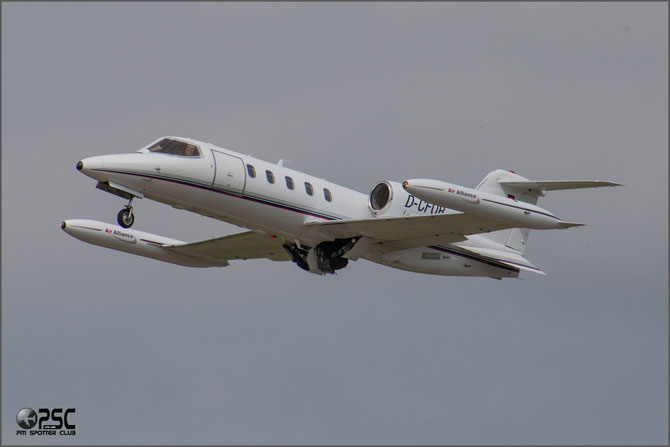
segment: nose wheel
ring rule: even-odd
[[[134,222],[134,215],[131,208],[125,208],[120,210],[117,216],[117,223],[124,228],[128,228],[132,226]]]
[[[129,228],[133,225],[134,221],[134,217],[132,205],[132,197],[127,204],[117,215],[117,220],[118,224],[124,228]]]

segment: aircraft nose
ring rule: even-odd
[[[76,163],[76,169],[82,173],[86,175],[91,176],[95,175],[95,171],[101,169],[105,168],[105,164],[106,156],[94,156],[92,157],[84,158]]]

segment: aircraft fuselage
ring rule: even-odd
[[[151,145],[134,153],[97,156],[84,159],[76,167],[83,173],[97,180],[100,188],[119,195],[143,197],[246,228],[267,232],[299,246],[313,247],[332,238],[317,227],[305,226],[307,222],[379,218],[379,210],[372,208],[370,196],[313,176],[292,169],[218,147],[212,144],[183,138],[175,138],[197,148],[199,154],[187,156],[150,152]],[[459,244],[439,244],[382,253],[364,252],[359,257],[399,269],[432,274],[461,276],[518,277],[519,270],[514,264],[497,262],[489,256],[480,256],[468,251],[468,247],[476,246],[496,250],[510,250],[473,234]],[[393,194],[399,195],[386,205],[384,217],[455,213],[453,210],[420,200],[405,191],[396,183]]]

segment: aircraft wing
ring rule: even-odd
[[[329,239],[349,238],[362,236],[370,239],[370,249],[381,253],[443,243],[451,243],[466,240],[468,235],[490,232],[513,227],[509,224],[467,213],[456,212],[452,214],[426,215],[416,215],[396,217],[347,220],[335,221],[315,221],[304,223],[307,227],[318,232],[323,237]]]
[[[190,243],[164,246],[165,249],[187,256],[214,261],[267,258],[276,261],[285,261],[292,260],[284,248],[282,239],[275,237],[271,237],[265,233],[249,231],[247,232]]]
[[[284,240],[272,237],[266,233],[251,231],[190,243],[145,232],[87,219],[72,219],[61,222],[61,228],[67,233],[76,238],[91,244],[175,264],[193,267],[221,267],[229,265],[228,260],[266,258],[278,261],[290,260],[290,257],[283,247]]]

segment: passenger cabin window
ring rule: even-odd
[[[308,195],[312,196],[314,193],[313,187],[310,183],[306,182],[305,183],[305,188]]]
[[[200,157],[200,152],[197,146],[180,141],[165,138],[149,147],[148,150],[150,152],[167,154],[190,157]]]
[[[287,188],[291,190],[295,189],[294,188],[294,182],[292,178],[288,176],[286,176],[285,179]]]
[[[325,200],[332,203],[332,195],[330,190],[326,188],[323,189]]]
[[[247,170],[248,174],[251,178],[255,178],[256,176],[256,172],[254,166],[247,164]]]
[[[267,180],[269,183],[274,184],[275,182],[274,174],[271,171],[267,170],[266,171],[266,176]]]

